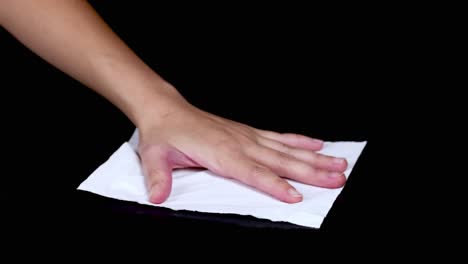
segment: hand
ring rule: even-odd
[[[303,136],[263,131],[209,114],[190,105],[179,95],[177,91],[134,54],[130,49],[106,24],[86,1],[33,1],[2,0],[0,4],[0,25],[4,27],[28,47],[50,63],[106,98],[126,114],[129,119],[139,128],[140,134],[139,152],[146,176],[151,202],[161,203],[168,198],[171,188],[171,172],[174,168],[197,167],[204,167],[221,176],[235,179],[271,195],[285,202],[292,203],[301,201],[302,197],[283,177],[314,185],[331,188],[342,186],[346,180],[342,173],[347,167],[346,161],[318,154],[314,152],[321,149],[323,142]]]
[[[312,185],[330,188],[342,187],[346,180],[343,173],[347,167],[346,159],[329,157],[315,152],[321,149],[323,145],[322,141],[295,134],[282,134],[257,129],[207,113],[188,104],[181,102],[156,123],[139,129],[140,143],[138,151],[141,158],[151,203],[163,203],[170,194],[172,183],[172,170],[176,168],[199,167],[207,168],[218,175],[236,180],[253,187],[287,203],[294,203],[302,201],[302,195],[295,190],[283,177]]]

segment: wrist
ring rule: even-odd
[[[166,119],[174,113],[182,111],[191,107],[191,106],[175,88],[170,84],[164,81],[147,90],[149,91],[132,107],[132,121],[140,131],[144,131],[160,125]]]
[[[159,123],[169,113],[185,106],[189,104],[171,84],[166,81],[141,61],[115,56],[94,56],[93,63],[97,78],[93,78],[94,82],[90,82],[91,86],[118,107],[133,123],[139,129]]]

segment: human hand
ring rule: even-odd
[[[284,178],[290,179],[307,184],[328,188],[337,188],[343,186],[346,180],[343,173],[347,167],[347,163],[345,159],[331,157],[316,153],[324,146],[322,141],[295,134],[283,134],[257,129],[207,113],[187,103],[177,102],[175,106],[156,122],[139,129],[140,142],[138,150],[141,159],[151,203],[162,203],[167,199],[170,193],[172,184],[172,170],[177,168],[202,167],[224,177],[234,179],[268,194],[286,203],[294,203],[302,201],[303,197]]]
[[[283,177],[313,185],[330,188],[341,187],[345,181],[343,173],[347,166],[346,160],[323,156],[314,152],[322,148],[322,142],[304,136],[263,131],[201,111],[185,101],[172,86],[165,81],[138,57],[106,24],[86,1],[12,1],[0,1],[0,24],[15,35],[20,41],[50,63],[106,98],[126,114],[129,119],[139,128],[140,138],[139,152],[146,177],[151,203],[163,203],[169,195],[172,182],[171,171],[176,168],[197,167],[204,167],[221,176],[235,179],[288,203],[301,202],[302,197]]]

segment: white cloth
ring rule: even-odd
[[[135,150],[138,143],[137,133],[136,132],[129,142],[125,142],[111,157],[87,178],[77,189],[91,192],[107,197],[144,204],[169,208],[176,210],[186,210],[210,213],[229,213],[243,215],[250,215],[262,219],[287,222],[308,227],[319,228],[342,189],[326,189],[289,181],[297,190],[303,194],[303,201],[295,204],[287,204],[235,181],[218,176],[207,170],[174,170],[173,175],[173,184],[171,193],[167,201],[159,205],[149,203],[139,158]],[[344,173],[348,177],[367,142],[326,142],[321,153],[346,158],[350,167]]]

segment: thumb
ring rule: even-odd
[[[170,163],[167,158],[167,154],[160,150],[160,149],[144,150],[141,156],[142,164],[145,175],[146,180],[146,184],[149,196],[149,202],[159,204],[164,202],[168,197],[171,191],[172,183],[172,169]]]

